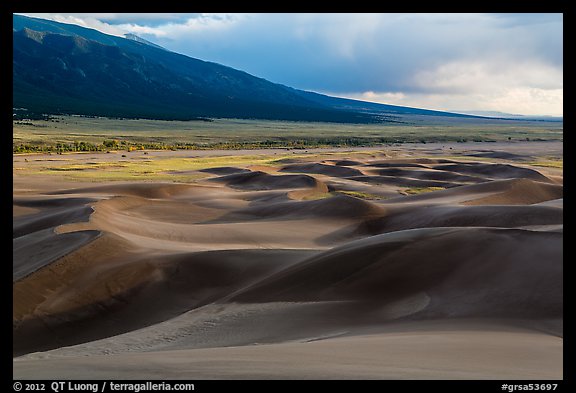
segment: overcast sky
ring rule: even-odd
[[[112,14],[108,13],[62,14],[28,14],[29,15],[94,28],[109,34],[133,33],[175,52],[233,67],[274,82],[301,89],[376,102],[441,110],[460,111],[479,110],[531,115],[563,116],[563,14],[161,14]]]

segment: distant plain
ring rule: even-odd
[[[215,119],[211,121],[171,121],[136,119],[115,119],[72,116],[55,116],[53,121],[15,121],[13,128],[13,144],[50,145],[83,141],[98,144],[110,139],[125,140],[136,145],[150,143],[170,145],[189,144],[201,148],[295,147],[344,147],[374,145],[386,143],[435,142],[486,142],[514,140],[563,141],[563,122],[557,122],[453,118],[413,115],[404,117],[399,115],[397,120],[403,123],[361,124],[350,124],[230,119]]]

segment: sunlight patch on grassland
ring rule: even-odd
[[[442,187],[410,187],[412,188],[407,188],[399,191],[400,194],[405,195],[416,195],[424,193],[438,191],[446,189]]]
[[[342,190],[340,191],[335,191],[336,194],[340,194],[354,197],[367,200],[375,200],[384,199],[386,198],[377,195],[364,192],[354,191],[346,191]]]
[[[269,155],[241,155],[235,156],[200,157],[194,158],[169,157],[164,158],[149,156],[145,160],[138,157],[129,157],[113,160],[86,162],[44,162],[37,166],[29,168],[19,167],[19,174],[38,174],[63,175],[72,180],[108,181],[113,180],[167,180],[189,182],[204,178],[210,175],[201,172],[193,173],[203,169],[227,166],[247,167],[253,165],[263,165],[273,167],[284,165],[276,161],[283,159],[300,157],[296,155],[273,156]]]
[[[526,163],[526,164],[534,166],[563,169],[563,159],[539,159],[541,160],[531,161]]]

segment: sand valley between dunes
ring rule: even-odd
[[[563,286],[563,151],[561,142],[501,142],[496,143],[406,144],[375,148],[340,149],[221,151],[167,151],[15,155],[13,191],[13,374],[15,379],[561,379],[563,375]]]

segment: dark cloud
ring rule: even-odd
[[[413,84],[413,76],[420,71],[433,69],[443,64],[463,59],[522,64],[533,61],[562,67],[562,15],[474,15],[470,14],[430,15],[411,14],[405,15],[344,15],[340,14],[302,15],[274,15],[258,14],[221,28],[198,28],[182,29],[166,26],[167,36],[147,36],[171,49],[188,55],[229,65],[278,82],[305,89],[340,91],[422,91],[423,87]]]
[[[73,14],[79,18],[94,18],[117,29],[132,32],[174,51],[205,60],[221,63],[279,83],[307,90],[347,94],[375,92],[382,97],[402,97],[402,103],[407,104],[410,97],[446,97],[453,93],[452,102],[458,102],[465,93],[484,95],[477,100],[489,103],[488,97],[509,96],[535,100],[543,96],[548,97],[548,104],[561,95],[563,62],[563,14],[88,14]]]

